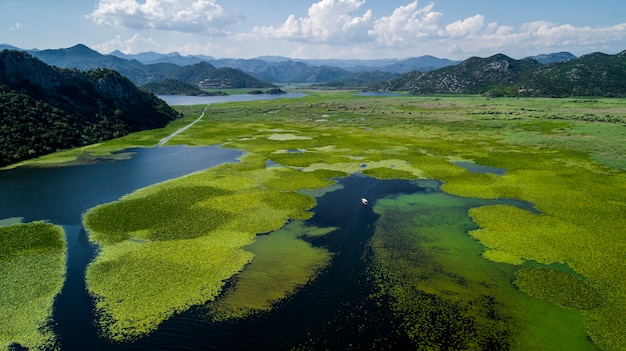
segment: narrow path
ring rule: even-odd
[[[207,104],[202,113],[197,119],[188,125],[184,126],[168,136],[162,139],[157,145],[159,147],[163,146],[164,144],[177,135],[181,133],[192,126],[203,118],[210,104]]]

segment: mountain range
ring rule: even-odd
[[[83,70],[98,68],[106,68],[116,70],[139,86],[167,79],[177,79],[192,84],[198,84],[198,77],[181,79],[186,73],[180,73],[181,68],[198,65],[209,70],[202,79],[223,80],[222,75],[239,76],[238,83],[227,83],[222,86],[233,88],[264,88],[272,85],[267,83],[324,83],[345,79],[350,79],[357,73],[362,81],[365,72],[377,72],[369,82],[375,82],[382,77],[379,72],[386,72],[385,79],[414,70],[428,71],[456,64],[460,62],[428,56],[405,59],[365,60],[301,60],[275,56],[267,56],[250,59],[232,59],[226,58],[218,59],[208,56],[197,55],[193,56],[182,56],[178,53],[160,54],[152,52],[130,55],[115,51],[107,55],[101,54],[81,44],[69,48],[42,50],[24,50],[6,44],[0,46],[0,50],[6,49],[26,51],[50,65],[62,68],[72,68]],[[252,77],[243,79],[247,85],[241,85],[242,73]],[[252,78],[259,80],[260,82],[253,81]]]
[[[28,52],[50,65],[63,68],[70,68],[85,71],[97,68],[105,68],[115,70],[139,86],[151,87],[152,91],[163,92],[164,85],[145,84],[165,82],[165,87],[179,86],[179,91],[192,91],[188,86],[178,85],[173,82],[178,81],[204,89],[248,88],[273,88],[275,83],[308,83],[327,88],[343,88],[390,91],[406,91],[416,94],[447,94],[452,93],[501,95],[554,96],[584,95],[589,96],[626,96],[626,73],[623,52],[615,55],[593,53],[577,57],[567,52],[537,55],[517,60],[502,54],[497,54],[487,58],[471,57],[460,62],[429,56],[401,59],[357,60],[301,60],[278,56],[266,56],[250,59],[217,59],[204,55],[183,56],[178,53],[161,54],[153,52],[129,55],[116,51],[108,55],[101,54],[81,44],[69,48],[48,50],[32,50]],[[0,48],[18,49],[10,46],[0,44]]]
[[[485,94],[491,96],[550,96],[554,97],[573,96],[591,96],[622,97],[626,96],[626,50],[614,55],[595,53],[584,55],[578,58],[544,64],[530,58],[516,60],[502,54],[494,55],[486,58],[472,57],[456,65],[428,72],[413,71],[394,79],[371,85],[370,89],[385,91],[407,91],[413,94]]]

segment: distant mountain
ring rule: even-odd
[[[445,67],[456,65],[462,61],[455,61],[446,59],[442,59],[432,56],[427,55],[404,60],[385,66],[381,69],[382,71],[398,73],[405,73],[416,70],[423,72],[435,70]]]
[[[499,54],[486,58],[472,57],[457,65],[423,73],[415,71],[403,75],[395,79],[370,86],[372,90],[409,91],[414,94],[477,94],[525,96],[626,96],[626,51],[616,55],[609,55],[597,53],[582,56],[578,58],[544,65],[532,58],[518,60]]]
[[[547,64],[566,61],[572,60],[577,58],[576,56],[568,52],[560,52],[558,53],[544,54],[533,56],[528,57],[533,59],[542,64]]]
[[[486,58],[472,57],[455,66],[451,66],[428,72],[411,72],[389,82],[377,84],[377,88],[381,90],[389,90],[410,91],[416,94],[461,93],[471,94],[482,93],[488,90],[493,86],[512,84],[519,76],[541,66],[538,62],[530,59],[516,60],[501,54]]]
[[[106,69],[98,69],[85,72],[49,66],[39,59],[23,51],[3,50],[0,55],[0,166],[64,149],[103,141],[141,130],[162,127],[180,115],[161,100],[152,94],[140,90],[132,82],[115,71]]]
[[[0,51],[5,50],[11,50],[22,51],[22,49],[20,49],[14,46],[6,44],[0,44]]]
[[[176,52],[165,54],[161,54],[153,52],[144,52],[144,53],[128,55],[117,50],[110,53],[110,55],[129,60],[135,60],[145,64],[165,63],[169,63],[181,66],[191,65],[207,61],[214,58],[210,57],[201,58],[193,56],[182,56]]]
[[[266,88],[273,87],[273,84],[265,82],[239,70],[225,67],[219,69],[206,62],[201,62],[193,65],[181,67],[171,76],[175,79],[192,84],[194,84],[206,89],[248,88]]]
[[[372,84],[382,82],[388,81],[397,77],[401,74],[378,71],[374,71],[372,72],[354,72],[342,78],[325,83],[317,84],[316,86],[332,88],[350,88],[352,89],[361,88],[365,89]]]
[[[166,79],[159,82],[152,82],[145,85],[141,86],[141,89],[152,93],[158,95],[181,95],[194,96],[203,95],[204,91],[200,89],[197,85],[186,83],[179,80],[173,79]]]
[[[281,56],[265,56],[249,59],[240,59],[228,58],[216,59],[212,57],[199,55],[189,56],[182,56],[177,53],[161,54],[150,52],[132,55],[127,55],[115,50],[111,55],[130,60],[136,60],[144,64],[163,63],[172,63],[182,66],[195,64],[201,61],[207,62],[218,68],[231,68],[238,69],[259,79],[270,82],[279,83],[300,83],[304,82],[317,83],[323,83],[348,77],[355,72],[369,72],[380,71],[394,73],[405,73],[413,70],[428,71],[456,64],[460,62],[446,59],[440,59],[433,56],[424,56],[402,60],[396,59],[355,60],[327,59],[293,59]]]
[[[164,57],[169,57],[173,62],[182,57],[178,54],[164,55],[149,53],[139,55],[144,61],[150,58],[160,62],[151,64],[144,64],[135,59],[129,59],[112,55],[103,55],[79,43],[79,45],[65,49],[45,50],[33,52],[34,56],[51,65],[62,68],[71,68],[85,71],[97,68],[105,68],[114,70],[125,76],[138,85],[144,85],[151,82],[156,82],[168,79],[176,79],[194,84],[204,80],[215,82],[220,82],[219,88],[261,88],[273,86],[268,83],[262,82],[239,70],[228,68],[219,70],[211,65],[203,65],[207,62],[197,59],[187,62],[196,62],[191,66],[202,65],[192,68],[195,72],[194,79],[187,80],[179,78],[186,75],[189,68],[172,63],[168,63]],[[206,68],[205,72],[199,72],[198,67]]]
[[[129,55],[116,51],[108,55],[102,55],[83,45],[77,45],[67,49],[32,51],[33,55],[52,65],[64,68],[76,68],[82,70],[105,68],[116,70],[139,86],[168,79],[178,80],[204,88],[264,88],[272,85],[266,82],[279,83],[309,83],[333,87],[360,88],[365,84],[373,84],[371,88],[386,90],[407,90],[421,94],[445,92],[482,93],[486,91],[510,94],[516,89],[523,91],[541,88],[542,94],[558,90],[540,82],[551,79],[538,76],[542,66],[550,67],[555,64],[581,61],[572,54],[565,52],[538,55],[516,60],[501,54],[486,58],[473,57],[463,61],[455,61],[426,55],[407,59],[341,60],[326,59],[316,60],[303,60],[277,56],[264,56],[251,59],[217,59],[204,55],[183,56],[176,52],[165,54],[151,52]],[[387,82],[379,82],[385,75]],[[523,81],[525,85],[533,88],[521,87]],[[535,81],[529,82],[531,75]]]

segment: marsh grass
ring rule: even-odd
[[[171,144],[218,145],[242,149],[246,154],[241,163],[223,166],[137,192],[120,200],[128,203],[103,207],[104,216],[95,222],[92,237],[102,244],[102,256],[136,236],[149,240],[143,246],[146,255],[173,240],[191,245],[219,233],[225,246],[215,251],[219,258],[254,241],[255,234],[273,232],[292,219],[307,219],[315,200],[297,194],[299,190],[325,186],[328,178],[360,172],[381,178],[399,177],[407,179],[426,178],[442,181],[442,189],[449,194],[486,199],[509,198],[532,202],[539,214],[502,205],[481,207],[468,211],[479,228],[469,233],[483,245],[473,251],[475,259],[508,268],[502,274],[512,281],[514,268],[531,260],[546,264],[561,262],[595,285],[608,302],[600,307],[584,311],[586,332],[582,331],[581,311],[561,308],[502,288],[492,292],[496,303],[478,295],[485,290],[478,283],[459,288],[455,280],[480,281],[480,271],[455,271],[454,277],[434,275],[415,298],[421,301],[438,301],[428,315],[458,316],[481,325],[472,331],[460,329],[458,337],[475,347],[471,340],[500,340],[507,335],[493,335],[494,331],[506,329],[509,336],[519,336],[525,343],[546,349],[532,340],[546,340],[545,330],[555,331],[564,340],[580,340],[587,333],[598,346],[613,351],[626,344],[626,306],[626,271],[623,267],[626,199],[626,153],[624,149],[624,99],[599,99],[585,102],[562,99],[488,99],[476,96],[404,97],[360,97],[344,92],[314,92],[300,99],[211,105],[206,118],[172,140]],[[170,315],[189,306],[185,303],[158,311],[141,303],[141,296],[150,292],[133,283],[126,286],[111,274],[108,280],[88,281],[91,291],[102,291],[105,309],[113,309],[120,294],[139,287],[135,303],[148,309],[147,315]],[[185,122],[196,119],[201,107],[184,107],[186,117],[161,130],[145,132],[92,147],[89,151],[94,154],[128,146],[153,144]],[[507,169],[504,175],[473,173],[453,164],[453,160],[471,161],[479,165]],[[432,218],[419,217],[442,233],[470,228],[464,219],[458,224],[438,225],[434,219],[452,220],[435,211]],[[223,283],[219,280],[244,266],[250,258],[242,252],[234,257],[235,264],[208,284],[216,292]],[[537,305],[536,314],[510,315],[505,306],[517,306],[513,300]],[[380,265],[413,272],[413,265],[394,263],[397,258],[391,253],[379,256]],[[462,301],[475,301],[476,310],[470,313],[448,299],[449,291],[463,296]],[[508,321],[514,329],[483,318],[490,308]],[[192,189],[207,189],[207,197],[181,196]],[[401,306],[407,306],[415,296],[395,295]],[[567,290],[562,279],[549,282],[553,288]],[[122,209],[141,217],[144,205],[147,212],[146,218],[131,218]],[[135,264],[124,261],[120,254],[116,268]],[[118,284],[118,291],[105,290],[104,284]],[[210,301],[213,297],[196,292],[198,299]],[[406,327],[418,340],[424,333]],[[125,313],[104,312],[122,320]],[[383,291],[394,292],[392,279]],[[173,270],[171,280],[183,279]],[[172,205],[153,206],[158,200]],[[458,262],[454,255],[446,255],[453,262]],[[118,215],[125,220],[115,224]],[[269,159],[275,166],[266,168]],[[84,217],[89,224],[91,212]],[[452,243],[444,240],[441,247]]]
[[[8,349],[12,345],[17,344],[32,350],[45,350],[55,348],[57,341],[51,326],[52,311],[55,298],[60,292],[65,279],[66,263],[66,244],[62,228],[54,225],[42,222],[26,223],[0,227],[0,284],[1,289],[0,300],[0,349]]]

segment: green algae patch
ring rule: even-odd
[[[62,227],[39,221],[26,224],[15,224],[10,226],[0,227],[0,285],[2,289],[0,296],[0,349],[10,349],[11,345],[17,344],[32,350],[45,350],[55,348],[57,341],[51,326],[54,299],[61,291],[65,278],[66,266],[66,244]]]
[[[187,310],[190,306],[202,304],[214,298],[222,289],[224,281],[240,270],[252,257],[250,253],[223,243],[217,238],[202,237],[195,239],[140,243],[127,241],[106,247],[98,257],[89,267],[86,275],[90,292],[95,297],[96,307],[100,314],[100,321],[104,334],[110,339],[116,341],[133,340],[156,329],[160,323],[175,314]]]
[[[526,268],[516,272],[514,283],[521,291],[531,296],[545,300],[563,307],[583,310],[587,310],[597,308],[603,305],[606,298],[601,291],[588,282],[565,272],[542,268]]]
[[[293,221],[282,228],[266,235],[259,236],[254,243],[244,248],[255,254],[253,260],[234,279],[233,286],[226,291],[225,295],[209,306],[213,319],[218,320],[243,317],[250,314],[270,310],[273,304],[278,302],[295,293],[297,289],[315,278],[316,273],[327,265],[331,257],[330,253],[322,248],[317,248],[301,239],[306,236],[324,236],[336,228],[319,228],[306,226],[302,221]]]
[[[526,297],[511,285],[516,266],[488,261],[481,256],[482,246],[465,233],[476,226],[467,214],[468,208],[484,204],[484,200],[455,197],[442,193],[428,192],[380,199],[376,203],[374,211],[380,215],[371,242],[373,257],[372,273],[378,287],[381,301],[388,301],[390,310],[399,321],[400,328],[418,349],[542,349],[549,350],[563,347],[574,350],[594,350],[595,348],[586,337],[580,313]]]

